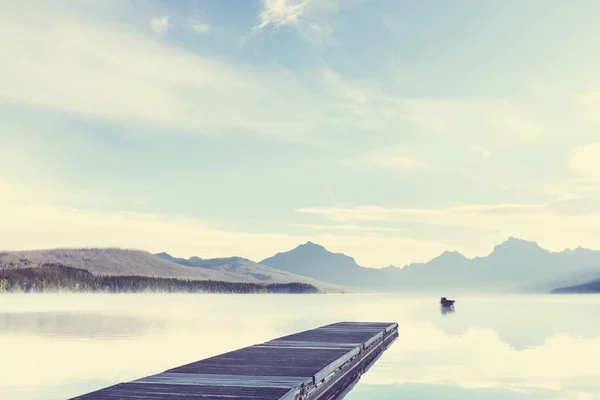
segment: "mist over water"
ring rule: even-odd
[[[439,298],[403,295],[158,295],[54,294],[50,295],[0,295],[0,392],[3,400],[58,400],[78,395],[109,385],[160,372],[179,365],[269,340],[287,334],[339,321],[391,321],[399,323],[399,338],[346,398],[351,400],[390,399],[600,399],[600,296],[465,296],[449,294],[457,302],[453,313],[442,313],[437,303]]]

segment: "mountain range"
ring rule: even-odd
[[[439,256],[426,263],[415,263],[400,267],[392,266],[380,269],[366,268],[357,264],[354,259],[343,254],[331,253],[323,247],[311,242],[301,245],[294,249],[263,260],[262,264],[311,277],[326,282],[381,291],[424,292],[449,293],[458,292],[547,292],[557,287],[575,285],[586,281],[600,278],[600,251],[578,248],[574,250],[567,249],[561,252],[551,252],[540,247],[537,243],[512,237],[497,246],[485,257],[468,258],[457,252],[446,251]]]
[[[558,252],[551,252],[540,247],[537,243],[511,237],[495,247],[488,256],[469,258],[455,251],[447,251],[426,263],[415,263],[400,267],[392,266],[378,269],[361,266],[351,257],[344,254],[331,252],[321,245],[308,242],[286,252],[282,252],[258,262],[239,257],[204,259],[199,257],[179,258],[166,253],[153,254],[139,250],[105,249],[63,249],[8,252],[0,253],[0,267],[36,266],[45,263],[57,263],[87,270],[98,275],[134,275],[238,282],[273,283],[303,282],[312,284],[327,292],[343,292],[348,290],[398,292],[433,292],[448,295],[460,292],[547,292],[557,288],[575,286],[600,279],[600,252],[579,247]]]
[[[344,288],[336,284],[322,282],[315,278],[286,271],[268,266],[240,257],[235,257],[204,259],[196,256],[187,259],[174,257],[167,253],[163,252],[154,255],[164,260],[195,270],[203,271],[205,273],[209,273],[213,272],[219,274],[221,280],[239,282],[270,283],[279,283],[300,282],[313,284],[319,288],[329,291],[343,291]]]
[[[261,261],[259,263],[265,265],[289,272],[306,276],[325,282],[334,283],[345,286],[367,288],[371,289],[380,287],[384,278],[382,271],[383,270],[363,267],[357,264],[353,258],[341,253],[333,253],[321,246],[310,241],[305,244],[301,245],[290,251],[277,254]]]
[[[83,249],[61,249],[39,250],[8,252],[0,252],[0,267],[9,268],[32,267],[40,266],[44,264],[58,264],[86,270],[95,275],[111,275],[115,276],[130,275],[169,278],[269,284],[274,283],[289,283],[294,282],[309,283],[326,292],[336,292],[347,291],[337,285],[318,281],[309,277],[301,276],[258,264],[239,257],[205,260],[194,257],[188,260],[174,258],[164,252],[157,255],[144,251],[113,248],[85,248]]]

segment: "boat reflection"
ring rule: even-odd
[[[448,314],[455,313],[455,309],[453,305],[451,306],[440,306],[440,310],[442,315],[444,316]]]

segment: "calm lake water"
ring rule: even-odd
[[[600,399],[600,296],[558,296],[482,297],[452,295],[457,301],[455,313],[442,315],[434,297],[383,295],[79,295],[0,295],[0,398],[4,400],[41,400],[64,399],[109,385],[164,371],[169,368],[295,332],[345,320],[398,321],[400,337],[345,399],[351,400],[383,400],[512,399],[535,400]]]

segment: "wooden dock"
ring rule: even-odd
[[[335,400],[342,399],[398,336],[398,323],[350,322],[341,322],[282,337],[265,343],[244,348],[168,370],[162,373],[133,381],[116,385],[77,397],[71,400],[190,399],[205,400]]]

